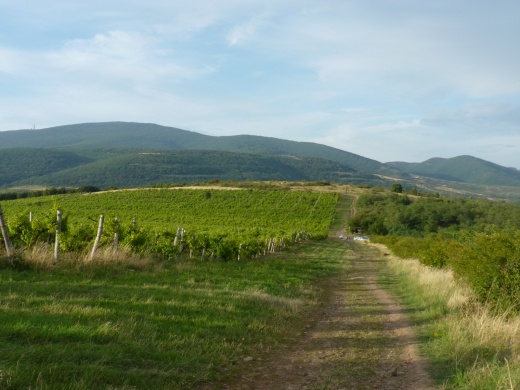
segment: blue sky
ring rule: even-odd
[[[428,1],[406,0],[162,0],[88,0],[0,0],[0,130],[39,128],[76,123],[110,121],[150,122],[213,135],[250,134],[321,143],[384,162],[391,161],[420,162],[432,157],[451,157],[468,154],[507,166],[520,168],[520,1],[442,0]]]

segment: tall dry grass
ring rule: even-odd
[[[17,254],[18,256],[17,261],[27,268],[43,270],[50,270],[59,267],[70,269],[98,268],[108,267],[112,268],[116,267],[129,268],[144,271],[148,269],[159,267],[160,263],[153,260],[152,256],[133,254],[128,247],[121,246],[116,251],[110,246],[101,247],[96,251],[95,255],[91,258],[91,248],[78,253],[72,252],[66,252],[60,253],[58,262],[55,261],[54,246],[43,243],[40,243],[33,246],[29,249]]]
[[[446,388],[489,389],[520,389],[520,316],[497,311],[491,305],[478,303],[470,288],[455,278],[450,270],[433,269],[425,266],[415,259],[402,259],[392,255],[386,256],[388,265],[391,270],[405,279],[410,286],[419,293],[415,298],[419,305],[444,312],[435,321],[436,323],[427,326],[443,330],[434,333],[432,344],[436,354],[440,354],[453,361],[458,368],[457,378],[453,378],[445,384]],[[376,245],[381,249],[388,250],[381,245]]]

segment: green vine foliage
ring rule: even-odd
[[[333,193],[316,193],[308,191],[268,190],[230,190],[148,189],[90,194],[66,194],[49,197],[21,199],[3,202],[3,207],[9,221],[10,232],[16,245],[27,247],[39,242],[52,243],[55,237],[57,208],[64,210],[60,244],[63,251],[79,252],[91,246],[96,236],[99,218],[102,213],[105,219],[101,244],[107,246],[113,245],[117,233],[118,244],[137,254],[150,254],[162,259],[173,259],[182,256],[234,260],[257,257],[269,250],[280,249],[303,239],[322,239],[327,237],[329,227],[332,222],[338,195]],[[34,214],[33,222],[28,222],[29,209]]]

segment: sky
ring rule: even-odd
[[[249,134],[320,143],[383,162],[396,161],[419,162],[432,158],[470,155],[506,166],[520,168],[520,0],[441,0],[237,0],[0,0],[0,131],[46,127],[89,122],[122,121],[154,123],[217,136]]]

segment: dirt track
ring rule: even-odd
[[[281,356],[273,356],[267,361],[251,361],[239,378],[232,383],[218,386],[214,388],[233,389],[390,389],[401,389],[422,390],[434,388],[426,370],[427,362],[418,355],[416,335],[402,308],[377,282],[383,256],[377,248],[365,243],[344,242],[355,250],[353,257],[345,260],[352,266],[347,268],[327,286],[329,292],[319,311],[310,319],[305,327]]]

